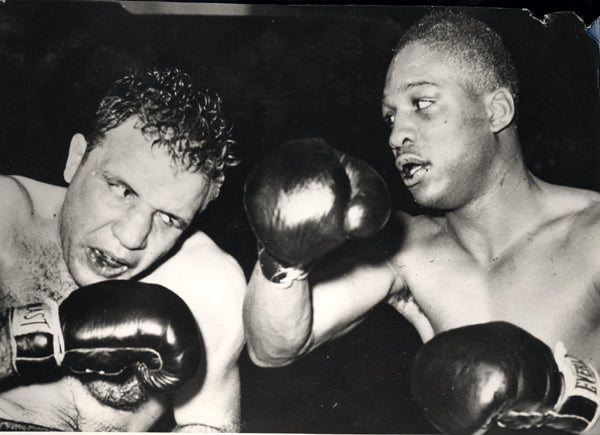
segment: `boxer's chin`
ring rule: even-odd
[[[148,392],[135,374],[129,373],[121,376],[117,376],[113,378],[102,377],[94,378],[84,378],[80,379],[82,383],[91,395],[102,404],[121,410],[131,410],[136,408],[148,401]]]

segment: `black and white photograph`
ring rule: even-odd
[[[592,0],[549,3],[498,1],[345,3],[2,0],[0,12],[0,431],[366,434],[600,434],[600,5]]]

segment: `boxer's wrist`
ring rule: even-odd
[[[11,365],[14,372],[20,375],[31,376],[52,370],[61,365],[64,354],[64,343],[60,323],[57,303],[51,300],[42,302],[8,309],[8,334],[10,342]]]
[[[290,288],[294,281],[306,279],[308,275],[309,271],[299,267],[287,266],[283,264],[267,252],[263,245],[258,245],[258,258],[261,270],[266,279],[282,288]]]

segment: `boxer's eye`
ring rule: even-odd
[[[384,114],[383,119],[384,124],[389,128],[392,128],[395,120],[395,114],[391,113]]]
[[[110,182],[108,183],[112,191],[117,195],[124,198],[128,198],[135,194],[135,193],[132,189],[125,185],[120,183]]]
[[[418,111],[424,110],[431,106],[434,102],[433,100],[429,99],[416,99],[413,104]]]
[[[157,212],[157,215],[160,220],[164,225],[178,229],[182,229],[184,227],[183,226],[182,222],[178,219],[166,213],[162,212]]]

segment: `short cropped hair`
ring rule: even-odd
[[[221,110],[221,99],[217,93],[211,90],[199,91],[194,88],[191,78],[188,74],[178,69],[152,69],[127,75],[114,82],[99,104],[86,153],[101,144],[105,133],[134,116],[138,116],[141,132],[151,141],[151,145],[165,148],[179,169],[205,174],[216,189],[215,198],[224,180],[224,167],[237,165],[240,161],[233,150],[236,144],[231,135],[231,126],[223,117]]]
[[[412,25],[401,38],[395,49],[396,53],[406,46],[412,43],[421,43],[447,56],[460,72],[464,72],[465,79],[463,85],[473,95],[480,96],[485,93],[501,87],[508,89],[516,103],[519,96],[519,85],[517,73],[511,56],[499,35],[489,27],[481,21],[460,11],[447,8],[433,10]]]

